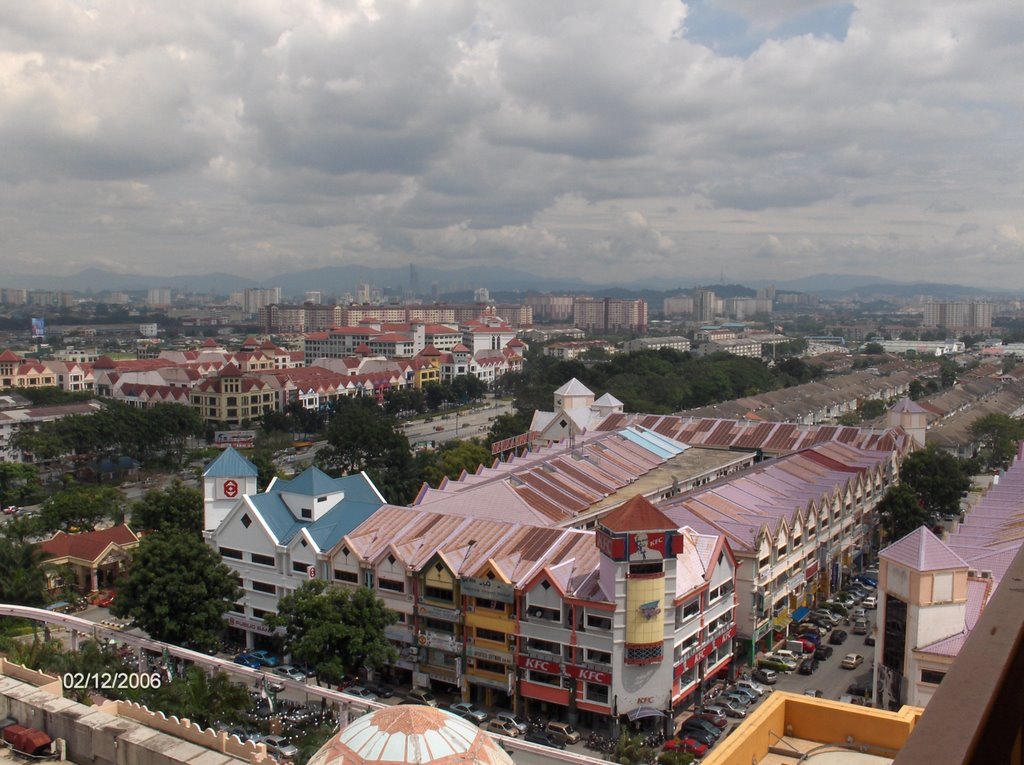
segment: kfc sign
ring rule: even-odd
[[[518,666],[528,670],[536,670],[550,674],[561,675],[561,668],[559,664],[555,662],[551,662],[525,656],[520,656],[518,660]]]
[[[606,685],[610,685],[612,681],[612,677],[610,673],[603,672],[591,669],[568,665],[565,670],[570,676],[578,680]]]

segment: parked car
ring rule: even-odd
[[[575,744],[579,742],[581,738],[581,734],[572,726],[566,722],[552,721],[547,724],[544,731],[550,737],[565,744]]]
[[[759,669],[766,669],[778,672],[788,672],[794,669],[789,663],[778,658],[766,655],[757,659],[757,664]]]
[[[293,666],[291,665],[283,665],[276,667],[273,671],[274,673],[283,677],[299,682],[304,682],[306,678],[305,674]]]
[[[771,688],[765,686],[753,680],[747,679],[740,679],[735,684],[736,687],[742,689],[748,689],[757,693],[759,697],[771,692]]]
[[[854,581],[858,582],[872,590],[877,589],[877,577],[872,577],[866,574],[861,574],[854,577]]]
[[[438,707],[438,703],[433,694],[428,691],[420,689],[414,689],[406,694],[407,701],[416,704],[426,705],[434,707]]]
[[[800,675],[811,675],[818,669],[818,661],[812,657],[809,657],[801,661],[798,671]]]
[[[863,663],[864,658],[861,654],[852,653],[844,656],[841,663],[841,667],[845,669],[855,669]]]
[[[746,709],[741,704],[735,703],[728,699],[724,699],[720,696],[713,705],[708,706],[707,709],[713,711],[718,711],[729,717],[738,718],[744,718],[746,715]]]
[[[495,714],[495,719],[502,720],[513,725],[522,733],[526,733],[529,728],[528,723],[513,713],[508,711],[502,711]]]
[[[867,609],[872,610],[877,608],[877,597],[873,595],[868,595],[861,604]]]
[[[722,704],[731,703],[745,711],[748,707],[752,705],[753,701],[750,696],[739,691],[725,691],[716,699],[716,703]]]
[[[4,507],[3,512],[6,515],[17,515],[19,508],[16,506],[13,505]]]
[[[517,737],[522,734],[519,728],[507,720],[501,719],[496,717],[488,721],[484,729],[489,732],[511,737]]]
[[[346,688],[343,693],[365,700],[373,701],[377,699],[376,694],[363,686],[357,685],[353,685]]]
[[[864,619],[868,619],[867,611],[864,607],[860,606],[853,609],[850,614],[850,620]]]
[[[483,724],[488,718],[487,712],[471,703],[467,702],[458,702],[452,704],[447,710],[457,715],[478,725]]]
[[[688,727],[684,724],[680,728],[678,735],[692,738],[704,744],[710,748],[718,741],[718,734],[711,733],[706,730],[692,726]]]
[[[753,679],[760,683],[768,685],[773,685],[777,683],[778,675],[774,669],[769,668],[757,667],[751,674]]]
[[[664,746],[664,750],[669,751],[675,750],[689,753],[698,758],[702,757],[708,752],[708,746],[691,737],[677,737],[667,741]]]
[[[798,634],[798,638],[806,643],[812,643],[812,649],[804,652],[810,652],[820,644],[822,636],[819,628],[813,625],[810,625],[810,631],[802,631]]]
[[[820,661],[830,659],[835,649],[828,645],[822,645],[817,648],[814,654],[814,658]]]
[[[386,684],[380,683],[367,683],[363,686],[373,693],[379,698],[391,698],[394,694],[394,688]]]
[[[874,634],[867,634],[864,640],[865,646],[869,646],[873,647],[876,643],[876,638]]]
[[[869,697],[871,694],[870,688],[866,685],[858,683],[853,683],[848,688],[846,693],[850,695],[865,698]]]
[[[263,666],[261,661],[256,657],[248,653],[244,653],[235,656],[233,660],[234,663],[254,669],[258,669]]]
[[[869,630],[869,622],[865,619],[855,619],[851,629],[852,634],[866,635]]]
[[[810,616],[816,622],[824,624],[831,628],[840,621],[841,617],[827,608],[822,608],[811,613]]]
[[[833,631],[829,638],[829,643],[832,645],[842,645],[848,637],[846,631],[837,629]]]
[[[276,735],[265,736],[263,742],[267,748],[267,752],[279,760],[289,760],[294,759],[299,750],[284,737]]]
[[[824,694],[821,690],[817,689],[808,688],[803,691],[803,695],[808,696],[814,698],[822,698]]]
[[[95,601],[95,605],[100,607],[107,608],[112,605],[116,597],[116,592],[112,591],[108,591],[100,595]]]
[[[775,653],[766,654],[765,658],[782,663],[786,671],[794,671],[798,665],[799,659],[790,652],[784,652],[780,651]]]
[[[724,729],[727,724],[727,717],[723,710],[713,710],[708,707],[704,707],[695,711],[689,720],[699,720],[709,724],[718,729]]]
[[[258,649],[248,652],[260,661],[262,666],[273,668],[281,664],[280,658],[265,649]]]
[[[565,743],[556,739],[543,731],[535,730],[530,730],[524,735],[523,740],[532,743],[559,749],[565,749]]]

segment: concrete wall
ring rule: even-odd
[[[65,739],[68,759],[79,765],[180,765],[185,762],[201,765],[263,765],[270,762],[265,745],[242,742],[221,732],[202,729],[186,720],[180,721],[126,702],[108,702],[99,707],[90,707],[62,698],[60,680],[0,660],[0,717],[11,717],[20,724],[45,731],[52,739]]]

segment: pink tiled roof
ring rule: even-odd
[[[883,549],[879,554],[880,558],[906,566],[917,571],[932,571],[959,568],[971,568],[964,560],[946,545],[927,528],[923,526]]]

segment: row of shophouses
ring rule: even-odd
[[[333,479],[313,469],[256,494],[255,469],[230,449],[205,472],[207,540],[238,574],[245,594],[226,617],[235,639],[252,646],[273,645],[273,631],[263,623],[280,598],[311,578],[373,589],[399,617],[386,633],[401,657],[385,671],[394,681],[443,689],[482,703],[559,716],[598,727],[620,718],[664,714],[693,699],[712,678],[730,672],[734,663],[784,637],[794,613],[834,590],[872,548],[873,511],[912,442],[900,428],[877,430],[758,423],[761,443],[753,443],[752,423],[662,417],[654,428],[631,424],[584,434],[569,447],[557,444],[423,491],[411,507],[388,506],[364,474]],[[722,446],[686,444],[670,432],[717,433]],[[772,453],[783,429],[794,448]],[[728,447],[744,440],[746,449]]]

